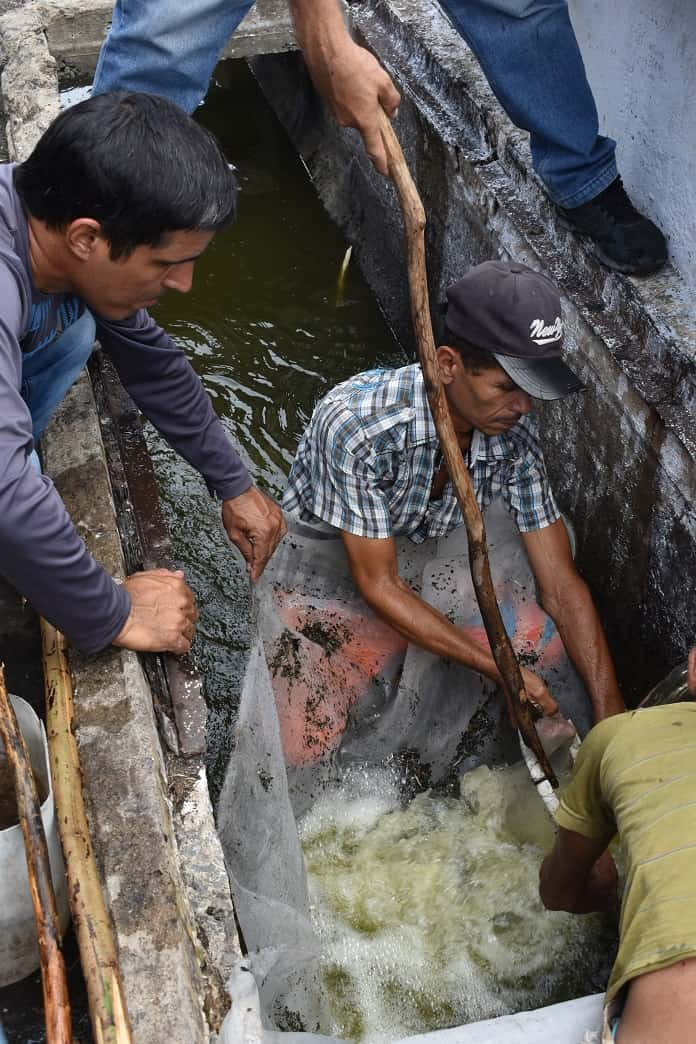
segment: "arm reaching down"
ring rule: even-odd
[[[490,650],[469,637],[437,610],[422,599],[399,577],[394,538],[376,539],[362,537],[343,531],[342,537],[353,577],[364,600],[376,613],[406,639],[435,654],[458,662],[500,684],[501,679]],[[548,714],[556,713],[558,706],[541,679],[530,671],[521,668],[529,698]]]
[[[223,501],[223,523],[230,539],[239,548],[247,563],[252,580],[257,580],[285,532],[285,524],[280,507],[253,486],[251,477],[230,440],[214,410],[210,399],[184,353],[144,310],[121,322],[98,321],[98,337],[118,372],[122,382],[137,405],[173,447],[202,474],[211,492]]]
[[[537,583],[541,605],[555,623],[568,655],[582,678],[591,699],[595,721],[623,712],[625,707],[618,685],[612,660],[598,614],[587,586],[576,570],[564,521],[560,519],[551,525],[521,534],[526,552]]]
[[[591,838],[559,826],[554,846],[543,862],[540,871],[539,893],[544,906],[551,910],[563,910],[577,914],[588,913],[608,908],[617,901],[618,877],[615,862],[607,850],[609,837]]]
[[[616,902],[618,883],[616,867],[606,847],[618,831],[614,814],[603,787],[602,765],[605,752],[613,741],[620,743],[620,733],[626,722],[626,716],[620,715],[609,718],[593,727],[583,742],[575,762],[572,781],[563,789],[555,816],[559,828],[552,851],[545,857],[540,870],[540,896],[547,909],[584,913],[606,908]]]
[[[253,486],[239,496],[223,501],[222,514],[223,524],[231,541],[238,547],[247,563],[251,582],[258,580],[278,544],[288,530],[281,510],[277,504]]]
[[[380,109],[393,117],[400,101],[400,96],[389,76],[370,52],[353,41],[346,26],[339,0],[289,0],[297,36],[315,86],[327,102],[339,124],[357,129],[362,136],[366,150],[380,174],[388,175],[387,160],[379,129]]]

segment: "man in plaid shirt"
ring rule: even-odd
[[[531,409],[533,397],[552,400],[580,389],[581,383],[560,358],[563,333],[559,293],[548,278],[522,265],[491,261],[478,266],[449,288],[444,343],[437,350],[440,372],[455,429],[482,509],[502,495],[519,529],[545,611],[551,616],[590,696],[596,721],[624,710],[606,640],[589,592],[575,567],[566,529],[551,491]],[[340,530],[355,582],[366,603],[405,638],[436,654],[457,661],[493,680],[501,680],[491,654],[421,598],[399,577],[394,537],[406,534],[415,542],[444,535],[463,521],[442,456],[418,364],[394,370],[375,370],[355,376],[332,390],[319,403],[298,448],[282,505],[288,514],[309,522],[322,522]],[[549,714],[558,707],[539,677],[523,669],[529,697]]]

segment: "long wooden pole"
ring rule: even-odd
[[[131,1044],[132,1039],[111,922],[105,903],[85,811],[78,749],[74,733],[74,716],[71,679],[63,635],[42,619],[41,624],[46,698],[48,739],[58,824],[66,868],[70,904],[87,988],[91,1023],[96,1044]]]
[[[462,513],[467,531],[470,566],[475,591],[494,659],[500,673],[510,719],[538,760],[544,774],[555,788],[557,780],[537,734],[530,704],[517,659],[504,626],[492,581],[483,519],[453,426],[440,377],[430,315],[424,240],[425,212],[390,119],[382,112],[380,129],[387,155],[389,173],[395,185],[404,221],[412,318],[416,342],[427,394],[443,455]]]
[[[51,877],[47,844],[41,816],[41,808],[28,751],[6,689],[3,665],[0,665],[0,733],[8,762],[13,774],[18,816],[22,828],[26,854],[29,885],[37,931],[44,1006],[47,1044],[72,1044],[70,1005],[64,959],[61,948],[59,920]]]

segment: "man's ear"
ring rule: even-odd
[[[442,383],[446,385],[452,383],[458,369],[461,369],[461,358],[456,350],[446,345],[438,347],[436,351],[439,370]]]
[[[102,232],[100,223],[94,219],[88,218],[78,218],[71,222],[67,227],[64,234],[66,246],[70,252],[78,261],[85,262],[90,260],[98,249],[106,243]]]

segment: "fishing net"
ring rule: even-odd
[[[406,801],[427,789],[454,787],[462,774],[478,765],[519,759],[519,744],[507,721],[504,696],[492,682],[462,666],[430,654],[406,641],[371,612],[356,592],[338,531],[295,523],[254,591],[254,640],[239,711],[234,749],[219,802],[218,824],[247,958],[236,988],[251,989],[244,978],[251,973],[257,986],[269,1044],[277,1027],[311,1032],[322,1025],[322,996],[315,968],[321,947],[310,917],[306,874],[296,821],[342,778],[376,766],[392,774]],[[533,579],[518,531],[499,501],[485,515],[494,584],[507,629],[522,663],[543,676],[566,715],[583,735],[591,725],[589,703],[581,683],[567,658],[553,623],[538,606]],[[443,538],[416,545],[405,539],[396,540],[400,576],[427,600],[478,641],[486,640],[470,577],[465,533],[462,527]],[[294,1037],[285,1033],[277,1039],[290,1043]]]

